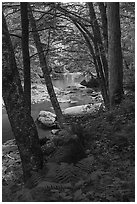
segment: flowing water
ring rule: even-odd
[[[78,84],[82,81],[83,77],[80,73],[65,73],[62,77],[62,78],[57,80],[53,80],[53,85],[58,88],[61,89],[65,89],[69,86],[74,86]],[[11,128],[6,111],[4,108],[2,111],[2,141],[3,143],[10,139],[14,138]],[[42,110],[46,110],[52,112],[54,112],[51,104],[49,101],[45,101],[37,104],[32,104],[32,113],[31,113],[34,120],[35,121],[38,116],[39,112]],[[90,102],[90,97],[87,95],[84,96],[79,93],[80,94],[74,94],[73,98],[72,99],[78,102],[74,103],[76,104],[67,103],[69,102],[64,103],[60,103],[61,108],[62,110],[68,107],[85,104]],[[46,133],[45,131],[39,128],[38,127],[38,132],[41,137],[43,137]]]

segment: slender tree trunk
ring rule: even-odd
[[[106,8],[105,3],[101,2],[98,2],[100,12],[102,25],[103,36],[104,40],[104,47],[106,48],[106,52],[108,49],[108,34],[107,23],[107,19]]]
[[[25,183],[31,175],[31,171],[36,171],[41,168],[42,168],[43,162],[43,157],[41,149],[39,142],[38,133],[34,122],[32,118],[28,112],[25,108],[25,103],[23,91],[21,84],[17,67],[10,37],[6,23],[6,21],[4,16],[3,14],[2,19],[3,36],[2,69],[2,94],[6,109],[9,119],[16,141],[19,151],[22,163],[24,179]]]
[[[65,120],[63,115],[59,104],[55,93],[51,79],[50,74],[46,60],[45,56],[44,55],[43,50],[40,39],[37,29],[35,20],[32,13],[31,8],[29,5],[29,17],[31,26],[33,33],[33,37],[35,42],[39,57],[41,69],[42,69],[44,78],[45,78],[45,81],[50,98],[51,102],[58,120],[60,127],[63,128],[65,127]]]
[[[109,103],[109,100],[107,92],[107,88],[106,88],[104,75],[102,69],[102,65],[100,59],[100,57],[99,56],[95,56],[95,54],[89,38],[86,34],[87,33],[85,33],[87,30],[84,32],[84,31],[80,26],[78,23],[74,22],[76,26],[80,31],[83,35],[83,36],[85,39],[87,45],[92,56],[94,63],[98,78],[100,83],[101,91],[103,98],[105,106],[108,107]],[[97,53],[97,50],[96,51]]]
[[[25,102],[25,106],[28,111],[28,112],[31,116],[31,77],[30,64],[29,47],[29,26],[28,13],[27,2],[22,2],[21,4],[20,2],[21,8],[21,17],[22,33],[22,52],[23,58],[24,74],[24,92]]]
[[[96,17],[93,5],[93,3],[91,2],[88,3],[90,16],[91,22],[91,24],[94,36],[94,44],[95,42],[98,47],[98,49],[99,53],[95,53],[98,55],[99,54],[101,58],[102,65],[105,77],[106,85],[107,88],[108,86],[108,61],[107,63],[106,55],[103,43],[102,42],[102,37],[100,31],[99,25]]]
[[[120,24],[119,7],[119,3],[108,3],[108,44],[109,42],[108,50],[109,66],[110,72],[109,81],[109,85],[110,103],[111,108],[112,106],[121,102],[123,94],[123,65],[122,60],[121,41],[121,31]]]
[[[66,9],[63,9],[59,6],[56,8],[65,14],[64,15],[70,18],[82,33],[84,32],[87,33],[83,35],[85,39],[87,43],[87,45],[91,54],[94,53],[93,55],[93,60],[94,60],[97,73],[98,77],[100,75],[99,79],[100,79],[101,90],[105,105],[106,106],[108,107],[109,103],[108,90],[108,67],[107,60],[105,55],[105,51],[103,46],[100,32],[99,28],[92,3],[91,3],[90,16],[91,22],[91,26],[93,31],[94,37],[81,21],[78,21],[78,19],[73,17],[69,13]],[[89,43],[91,39],[94,45],[95,51],[92,52],[92,47],[90,43]],[[89,42],[87,42],[87,39],[89,38]],[[80,29],[80,26],[83,31],[83,32]],[[89,37],[85,37],[86,35]],[[95,56],[96,59],[94,59]]]

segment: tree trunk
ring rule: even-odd
[[[43,50],[40,39],[37,29],[35,20],[32,13],[31,8],[29,5],[29,17],[32,30],[33,37],[35,42],[39,57],[41,69],[42,69],[44,78],[45,78],[45,81],[50,98],[51,102],[58,120],[60,127],[63,128],[65,127],[65,120],[63,115],[59,104],[55,93],[51,79],[49,70],[47,64],[46,58],[45,58]]]
[[[22,2],[21,4],[20,2],[21,8],[21,17],[22,33],[22,51],[23,59],[24,75],[24,92],[25,102],[25,106],[28,111],[28,112],[31,116],[31,77],[30,64],[29,47],[29,26],[28,13],[27,2]]]
[[[24,180],[26,182],[31,175],[31,171],[36,171],[41,168],[42,168],[43,162],[43,157],[39,141],[37,130],[34,122],[32,118],[25,108],[25,103],[23,91],[21,84],[17,67],[10,37],[6,23],[6,21],[4,15],[3,16],[2,20],[3,36],[3,50],[2,67],[2,74],[3,72],[2,81],[2,94],[6,109],[9,119],[16,141],[19,151],[22,163]]]
[[[90,2],[88,3],[90,16],[91,24],[94,36],[94,43],[96,43],[96,47],[98,47],[98,51],[100,52],[96,53],[96,55],[100,55],[102,64],[102,66],[104,73],[106,84],[107,89],[108,87],[108,63],[106,57],[106,55],[103,43],[102,42],[102,37],[100,31],[99,25],[96,17],[94,9],[93,4],[94,3]]]
[[[92,3],[91,4],[89,7],[91,7],[90,12],[91,26],[93,31],[94,37],[91,33],[86,27],[83,23],[76,18],[70,15],[68,10],[64,9],[63,9],[59,6],[56,8],[65,14],[64,15],[68,17],[73,21],[76,26],[82,33],[86,41],[86,42],[91,54],[94,53],[92,56],[95,64],[96,72],[97,70],[97,75],[101,77],[99,77],[100,82],[102,95],[104,100],[105,105],[107,108],[109,104],[108,87],[108,65],[107,60],[105,54],[104,46],[103,46],[100,32],[99,28]],[[92,53],[92,46],[89,45],[91,45],[90,41],[91,39],[95,48]],[[87,40],[87,39],[89,39],[88,43]],[[95,57],[96,59],[93,58]],[[82,31],[83,29],[83,33]],[[84,33],[85,31],[85,35]]]
[[[100,12],[102,25],[103,36],[104,40],[104,46],[106,49],[106,53],[108,49],[108,34],[107,23],[107,19],[106,8],[105,3],[101,2],[98,2]]]
[[[110,105],[111,107],[116,104],[118,104],[121,102],[123,94],[123,65],[122,60],[121,41],[121,31],[120,24],[119,7],[119,3],[108,3],[108,42],[109,44],[108,49],[109,67],[110,71],[109,82],[109,87],[110,101]]]
[[[87,45],[92,56],[94,63],[97,74],[98,79],[100,83],[101,91],[105,106],[108,107],[109,103],[109,100],[107,92],[107,88],[106,88],[104,75],[102,69],[102,65],[100,59],[101,58],[97,55],[96,57],[94,51],[89,38],[88,36],[89,32],[86,31],[88,30],[86,29],[83,30],[78,23],[74,22],[76,26],[80,31],[83,35],[83,36],[85,39]],[[97,49],[94,50],[97,52]],[[87,33],[87,36],[86,34]]]
[[[93,56],[93,60],[95,56],[96,63],[94,64],[97,66],[95,66],[97,74],[98,74],[100,82],[101,90],[104,102],[106,107],[108,107],[109,103],[108,89],[106,84],[106,80],[104,72],[104,71],[103,67],[104,68],[101,60],[101,56],[98,54],[100,53],[97,42],[89,31],[80,23],[76,23],[79,24],[80,24],[80,25],[82,28],[86,33],[92,41],[94,45],[94,50],[92,49],[91,51],[92,46],[90,46],[89,50],[93,53],[95,53],[91,56]]]

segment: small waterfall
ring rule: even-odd
[[[68,71],[63,74],[64,75],[64,79],[68,85],[73,86],[75,86],[80,83],[77,81],[79,81],[78,79],[81,75],[81,73],[80,72],[72,73],[71,73],[67,70]]]

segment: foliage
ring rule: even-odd
[[[135,120],[134,93],[130,91],[126,94],[122,104],[118,106],[114,109],[108,112],[103,110],[93,116],[85,116],[77,118],[73,117],[68,119],[69,122],[79,126],[82,128],[74,128],[77,135],[83,134],[85,146],[87,153],[87,157],[74,164],[61,163],[61,164],[47,162],[41,171],[34,173],[32,177],[28,182],[27,186],[22,188],[20,184],[20,189],[17,189],[17,184],[12,181],[12,186],[9,182],[3,183],[3,201],[20,201],[24,202],[29,201],[38,202],[43,201],[64,202],[68,201],[73,202],[87,201],[100,202],[134,202],[134,178],[135,175],[134,170],[134,160],[135,156],[134,149],[134,134]],[[11,191],[12,187],[14,185],[14,192]],[[9,197],[5,196],[8,191]]]
[[[135,117],[134,88],[135,83],[134,70],[134,36],[135,18],[134,3],[129,3],[125,2],[120,4],[122,44],[123,54],[125,60],[124,77],[125,98],[121,104],[110,111],[101,109],[97,114],[79,117],[72,117],[67,118],[69,124],[74,124],[74,131],[79,137],[87,153],[87,157],[74,164],[60,163],[62,164],[47,162],[41,171],[33,173],[26,186],[23,185],[22,172],[20,158],[18,153],[17,146],[13,143],[3,147],[3,201],[6,202],[47,202],[66,201],[77,202],[81,201],[98,202],[133,202],[135,198],[135,187],[134,180],[135,174],[134,170],[135,156],[135,137]],[[36,3],[31,3],[33,8],[33,12],[37,20],[37,24],[41,38],[42,44],[49,66],[53,73],[62,72],[67,70],[72,71],[94,71],[93,59],[90,54],[84,39],[79,31],[75,26],[71,20],[60,11],[54,8],[59,4],[63,8],[73,13],[76,18],[81,22],[91,31],[89,24],[89,19],[86,3],[51,3],[40,2]],[[22,66],[20,12],[18,3],[10,3],[4,2],[3,9],[8,24],[19,70],[23,79]],[[32,73],[32,81],[39,79],[39,75],[42,75],[35,46],[32,38],[32,34],[30,31],[30,49]],[[99,13],[97,4],[94,3],[96,13],[99,24],[101,26]],[[42,81],[38,80],[39,84]]]
[[[49,3],[42,3],[32,3],[34,13],[37,20],[37,24],[40,31],[41,38],[45,51],[45,55],[47,55],[47,59],[50,67],[53,71],[57,72],[64,71],[64,68],[71,71],[83,71],[86,69],[94,70],[94,66],[92,63],[92,58],[90,54],[84,39],[79,31],[68,17],[64,16],[62,12],[54,8],[59,4]],[[121,13],[122,41],[122,45],[124,53],[124,56],[127,61],[128,65],[132,64],[134,61],[134,26],[135,21],[134,10],[134,3],[126,3],[120,3]],[[21,50],[21,32],[20,15],[19,4],[15,5],[13,2],[9,7],[9,3],[3,3],[3,8],[6,15],[6,19],[11,33],[16,35],[11,35],[13,44],[14,46],[19,68],[22,69]],[[64,9],[66,9],[73,14],[80,21],[82,20],[89,30],[91,31],[89,24],[89,19],[87,7],[85,3],[80,3],[60,3],[60,6]],[[30,32],[30,55],[35,57],[31,58],[32,70],[36,71],[39,66],[37,53],[32,37]],[[100,17],[97,5],[94,4],[96,11],[97,16],[100,25]]]

